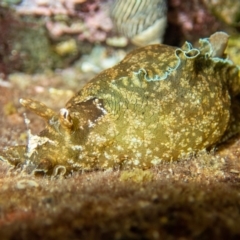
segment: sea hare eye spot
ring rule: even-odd
[[[69,114],[69,112],[66,108],[62,108],[61,110],[60,108],[60,114],[63,118],[67,119]]]
[[[64,108],[62,108],[62,110],[61,108],[59,112],[60,118],[60,122],[63,127],[69,129],[72,127],[73,123],[69,113],[70,113],[68,109]]]

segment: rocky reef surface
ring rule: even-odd
[[[116,171],[77,172],[64,177],[35,176],[22,173],[14,170],[6,163],[0,161],[0,239],[145,239],[240,239],[240,233],[239,225],[240,219],[240,163],[239,158],[240,136],[237,135],[209,153],[203,151],[197,156],[174,162],[168,162],[150,170]],[[96,41],[91,43],[87,41],[70,45],[75,47],[80,45],[81,53],[66,54],[64,59],[56,53],[56,49],[47,45],[65,47],[57,44],[65,40],[49,40],[45,23],[37,30],[31,29],[31,39],[38,39],[35,34],[39,30],[46,41],[41,41],[43,45],[23,53],[19,50],[16,35],[12,36],[8,28],[2,28],[8,21],[20,31],[25,25],[25,21],[22,27],[18,18],[12,10],[7,10],[5,4],[0,13],[0,25],[5,37],[0,39],[0,70],[1,74],[0,87],[0,143],[1,147],[26,143],[28,126],[35,133],[44,128],[44,122],[28,111],[26,116],[31,121],[27,127],[23,116],[26,111],[19,103],[19,99],[23,97],[30,97],[46,103],[50,107],[58,111],[70,97],[101,70],[114,64],[124,56],[127,50],[126,48],[115,49],[106,45],[98,45]],[[232,35],[227,50],[231,59],[239,65],[239,27],[238,10],[235,6],[224,8],[222,1],[205,1],[209,3],[208,10],[210,17],[207,27],[217,30],[225,30]],[[196,16],[203,16],[198,12],[189,12],[192,8],[188,5],[189,1],[169,0],[169,14],[173,11],[178,10],[178,15],[187,18],[183,23],[177,18],[169,16],[169,27],[166,31],[165,41],[174,45],[179,45],[185,40],[194,40],[199,38],[192,29],[190,19],[195,19],[201,25],[202,18]],[[28,56],[37,55],[34,49],[43,49],[42,53],[49,53],[48,57],[42,57],[38,60]],[[42,24],[42,18],[37,15],[37,22],[31,22],[27,16],[23,18],[29,24]],[[28,41],[24,46],[31,47],[28,40],[20,36],[28,36],[24,32],[18,37]],[[173,29],[180,29],[178,37],[174,38]],[[198,6],[206,2],[198,0],[193,2]],[[207,37],[209,31],[202,33],[200,37]],[[181,10],[185,6],[188,12]],[[75,2],[84,3],[79,1],[70,1]],[[99,1],[88,1],[94,3]],[[31,64],[35,65],[32,69]]]

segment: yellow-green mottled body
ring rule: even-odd
[[[138,49],[128,54],[126,58],[114,67],[106,70],[99,74],[72,98],[58,115],[43,105],[32,100],[22,100],[22,104],[48,120],[48,127],[38,136],[30,135],[26,151],[17,149],[14,160],[8,159],[12,163],[22,162],[25,157],[25,165],[51,172],[62,167],[66,170],[75,169],[139,168],[148,168],[158,164],[162,161],[175,160],[214,146],[221,141],[238,131],[237,118],[233,113],[235,98],[240,91],[239,69],[229,61],[222,57],[227,41],[227,36],[223,33],[217,33],[209,38],[201,40],[199,48],[194,48],[187,42],[181,49],[163,45],[152,45]],[[5,153],[5,157],[11,158],[8,149]],[[216,39],[221,39],[217,45]]]

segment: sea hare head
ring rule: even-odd
[[[57,174],[64,174],[69,168],[74,169],[74,162],[78,161],[79,154],[84,148],[83,143],[86,136],[93,123],[105,113],[101,106],[101,102],[96,99],[90,100],[69,109],[64,108],[60,109],[59,113],[56,113],[42,103],[29,99],[20,99],[20,103],[27,108],[43,118],[47,121],[47,127],[38,135],[32,135],[30,128],[28,131],[28,141],[27,146],[23,146],[8,148],[4,151],[1,157],[3,160],[7,159],[10,163],[26,168],[27,171],[39,171]]]

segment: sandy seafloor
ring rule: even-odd
[[[156,168],[145,171],[138,170],[130,171],[119,171],[77,172],[65,177],[53,178],[46,176],[37,177],[14,170],[6,163],[0,161],[0,239],[144,239],[240,239],[240,162],[239,157],[240,137],[237,136],[210,153],[202,153],[195,158],[183,159],[173,163],[165,163]],[[20,97],[30,97],[41,101],[58,111],[77,89],[81,88],[87,80],[91,78],[93,74],[84,74],[71,69],[34,75],[18,74],[11,74],[8,80],[0,83],[0,146],[14,145],[26,143],[26,127],[22,113],[26,112],[31,122],[30,127],[34,134],[44,128],[44,121],[21,107],[18,101]]]

